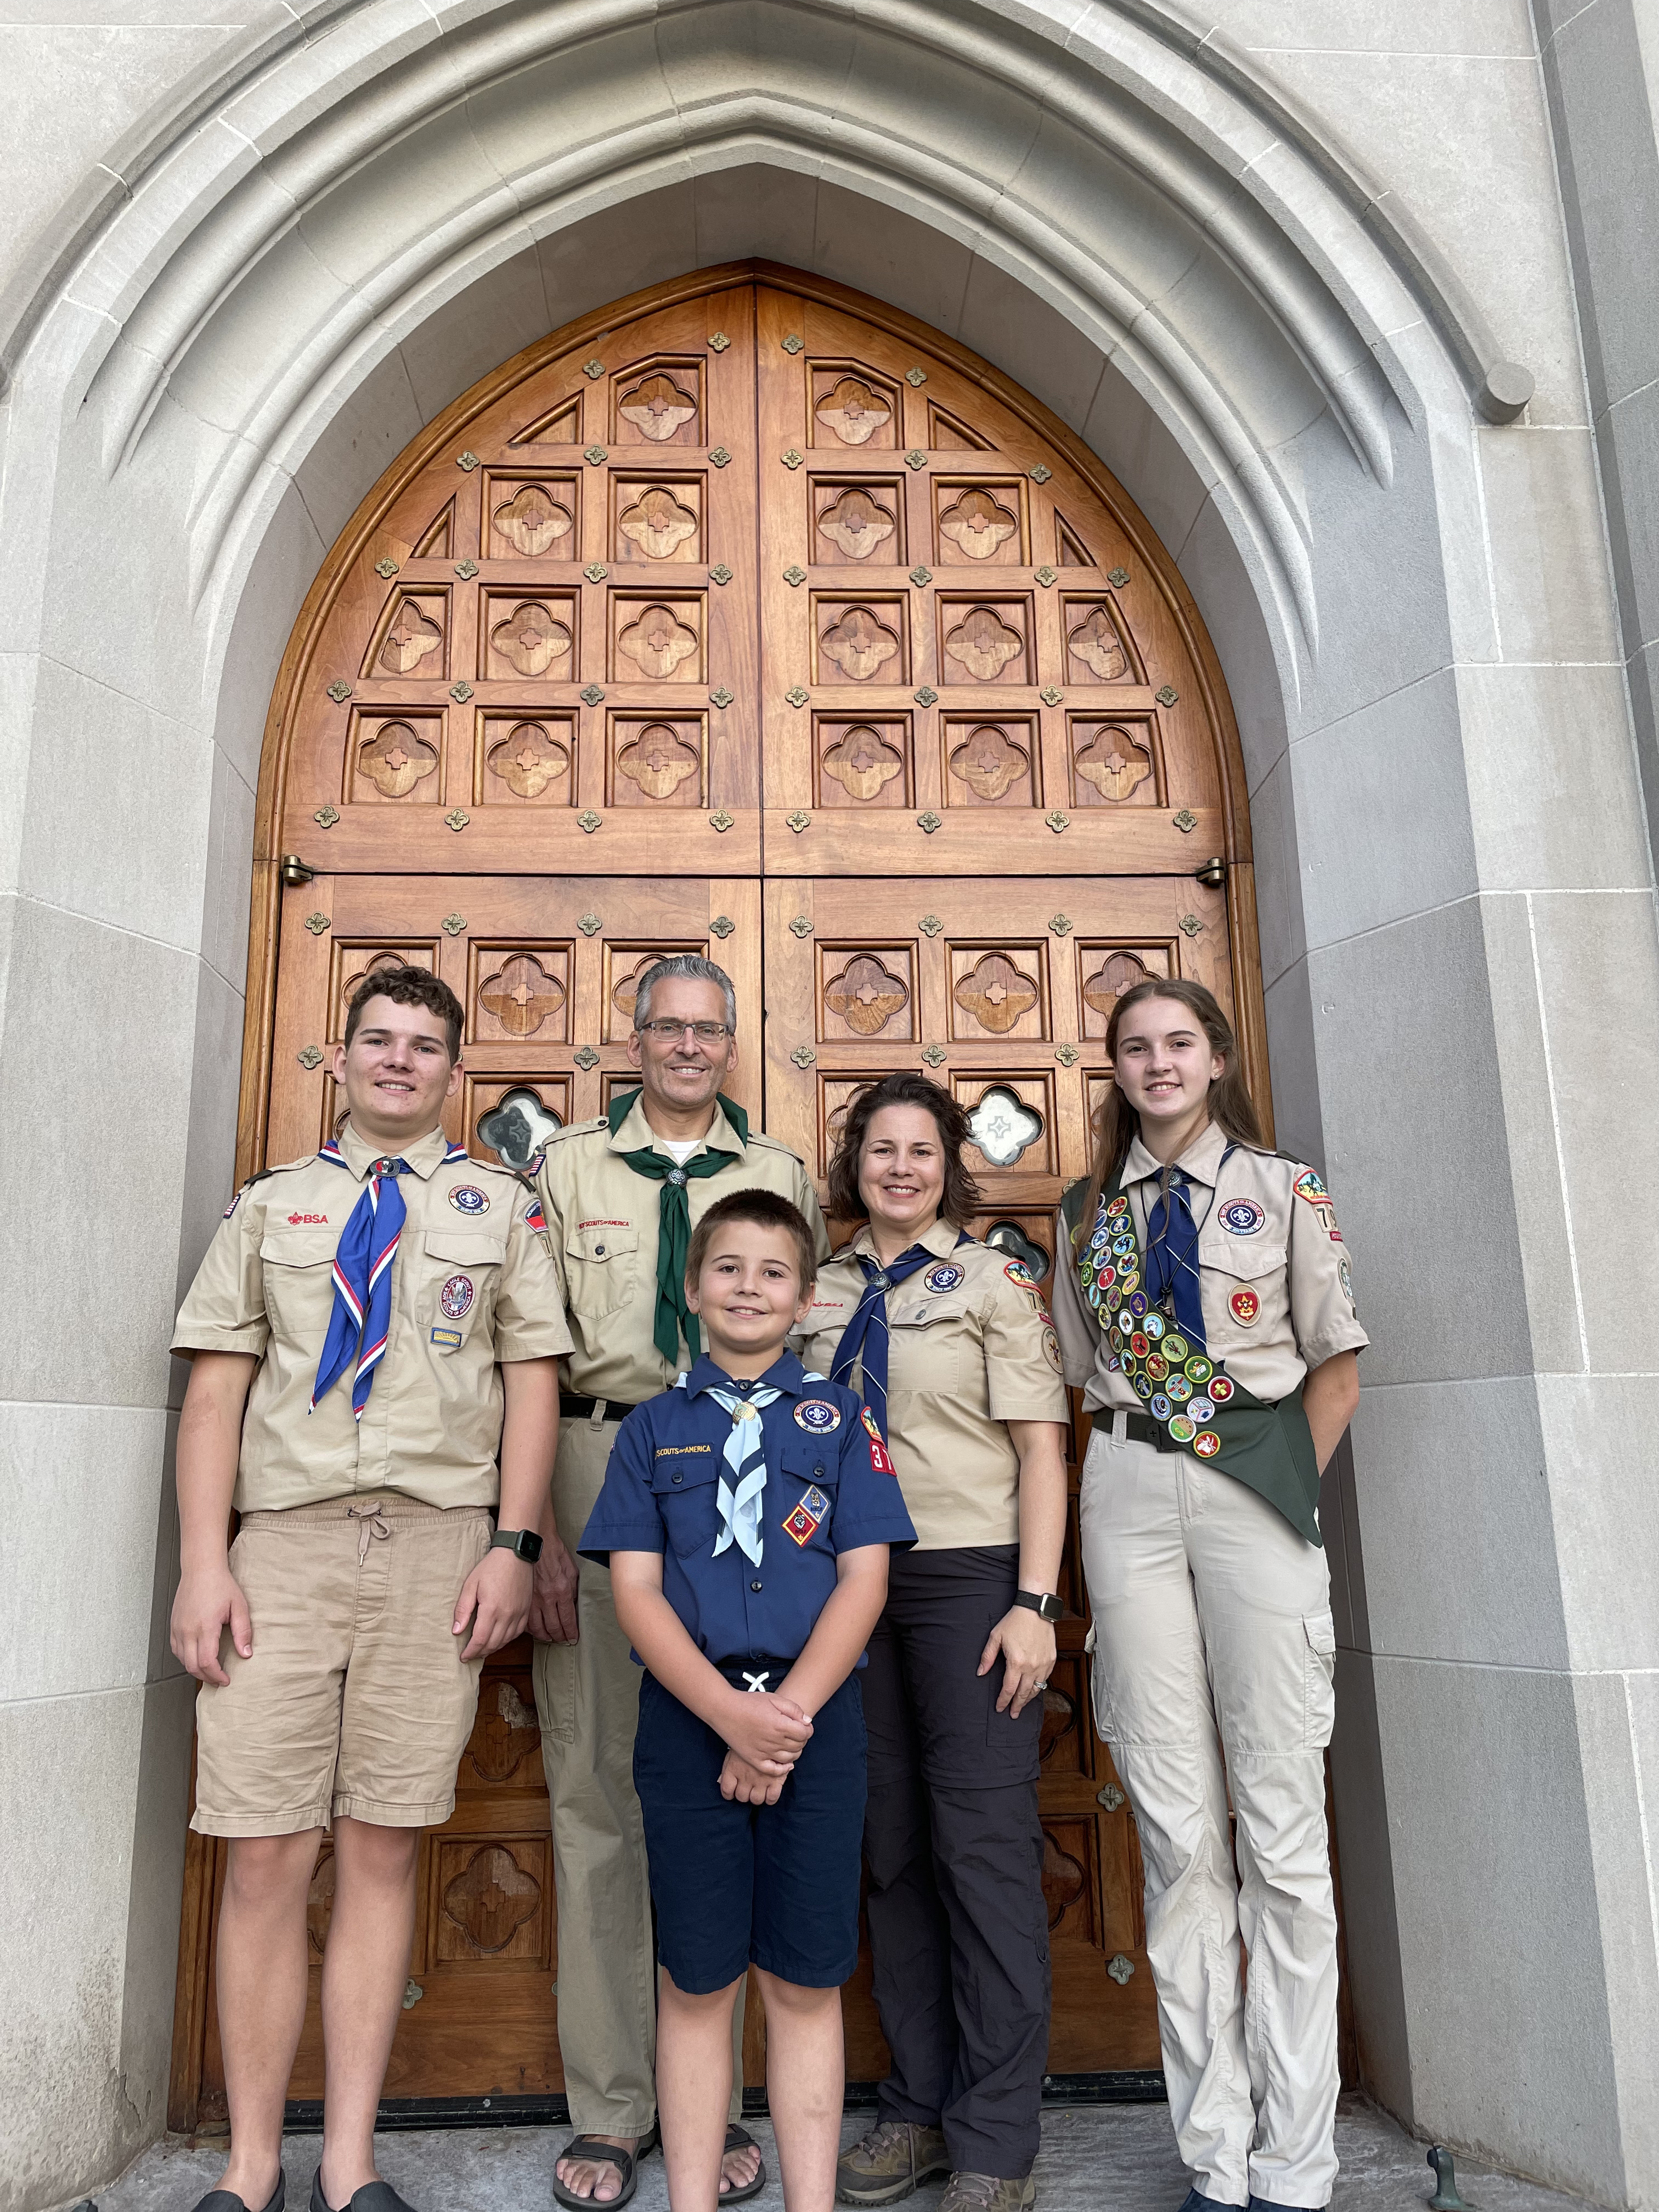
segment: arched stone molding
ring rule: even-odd
[[[1597,1698],[1638,1643],[1638,1596],[1601,1605],[1587,1557],[1557,1553],[1552,1497],[1591,1476],[1534,1370],[1579,1360],[1556,1325],[1576,1107],[1541,1073],[1554,977],[1603,959],[1618,990],[1654,993],[1650,879],[1616,681],[1598,520],[1565,438],[1541,456],[1476,426],[1479,390],[1498,350],[1472,307],[1327,132],[1163,0],[892,0],[877,14],[848,1],[324,1],[249,40],[117,159],[120,185],[90,186],[18,323],[0,491],[0,630],[12,651],[0,738],[0,883],[21,887],[4,969],[10,1218],[57,1256],[66,1305],[16,1337],[33,1368],[12,1397],[77,1404],[94,1342],[109,1409],[155,1408],[151,1430],[112,1428],[101,1462],[154,1482],[175,1274],[199,1253],[229,1180],[255,781],[276,659],[319,562],[385,465],[474,379],[552,328],[665,276],[755,254],[889,300],[996,362],[1100,453],[1176,556],[1216,642],[1240,718],[1252,803],[1276,1100],[1283,1138],[1329,1166],[1353,1233],[1375,1351],[1355,1458],[1333,1505],[1348,1682],[1347,1918],[1368,2080],[1418,2124],[1616,2203],[1651,2191],[1634,2112],[1647,1975],[1616,1729]],[[158,2119],[155,1960],[168,1956],[189,1714],[175,1681],[150,1698],[115,1873],[132,1903],[104,1954],[99,2034],[66,2053],[46,2010],[9,2014],[33,2051],[31,2135],[57,2162],[39,2201],[79,2192]],[[145,1190],[143,1249],[115,1254],[55,1129],[64,1086],[121,1100],[123,1146]],[[37,1050],[62,1019],[62,977],[90,959],[116,979],[95,1050]],[[1601,805],[1594,845],[1517,799],[1560,775],[1555,714]],[[1440,1312],[1421,1293],[1423,1213],[1455,1221],[1469,1297]],[[1442,1774],[1478,1754],[1505,1819],[1447,1837]],[[1571,892],[1606,936],[1592,946],[1532,898],[1533,884]],[[1485,1984],[1432,1942],[1429,1896],[1485,1964]],[[76,1559],[76,1581],[118,1575],[114,1555]],[[1537,410],[1571,426],[1572,395],[1551,388]],[[1547,518],[1550,591],[1531,585]],[[1561,1881],[1575,1884],[1571,1926],[1550,1910]],[[1583,1376],[1580,1426],[1604,1418]],[[68,1573],[42,1529],[42,1574]],[[64,1426],[53,1464],[88,1449]]]

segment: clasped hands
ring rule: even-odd
[[[774,1804],[813,1730],[812,1720],[797,1703],[781,1693],[733,1691],[718,1727],[728,1747],[720,1777],[720,1787],[725,1799],[748,1804]]]

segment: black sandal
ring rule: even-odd
[[[193,2209],[193,2212],[253,2212],[235,2192],[217,2188],[204,2196]],[[274,2191],[262,2212],[285,2212],[285,2179],[280,2168]]]
[[[655,2124],[638,2142],[633,2154],[586,2135],[574,2136],[556,2156],[551,2186],[556,2201],[573,2212],[617,2212],[632,2200],[637,2187],[637,2162],[656,2148],[660,2137]],[[592,2195],[583,2196],[572,2191],[560,2181],[556,2171],[557,2164],[571,2158],[613,2163],[622,2175],[623,2185],[617,2197],[601,2201]]]
[[[765,2186],[768,2178],[763,2162],[759,2164],[754,2179],[747,2185],[720,2192],[718,2202],[724,2207],[741,2203],[757,2196]],[[755,2138],[738,2124],[731,2122],[727,2127],[722,2156],[736,2149],[758,2147]]]
[[[411,2209],[390,2184],[378,2180],[362,2186],[352,2194],[348,2205],[338,2209],[338,2212],[413,2212]],[[319,2168],[313,2179],[309,2212],[336,2212],[336,2209],[329,2206],[321,2185]]]

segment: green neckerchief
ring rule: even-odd
[[[681,1164],[648,1147],[618,1155],[636,1174],[660,1182],[657,1291],[653,1331],[654,1344],[672,1368],[678,1367],[681,1333],[694,1359],[701,1353],[700,1324],[686,1306],[684,1284],[690,1228],[687,1181],[714,1176],[734,1162],[734,1155],[710,1149]],[[637,1090],[612,1097],[607,1114],[610,1133],[614,1139],[641,1094]],[[747,1147],[750,1127],[745,1111],[721,1093],[716,1101],[741,1143]]]
[[[1145,1354],[1132,1349],[1138,1316],[1131,1313],[1131,1299],[1140,1293],[1145,1270],[1132,1207],[1121,1195],[1121,1164],[1103,1192],[1094,1224],[1080,1221],[1087,1183],[1078,1182],[1061,1200],[1081,1291],[1113,1350],[1114,1362],[1173,1443],[1255,1490],[1313,1545],[1323,1545],[1316,1516],[1320,1476],[1300,1386],[1277,1403],[1264,1402],[1202,1353],[1189,1352],[1174,1370],[1214,1399],[1213,1382],[1224,1383],[1228,1393],[1207,1423],[1196,1424],[1158,1387],[1170,1375],[1170,1363],[1149,1337]],[[1133,1242],[1133,1252],[1117,1261],[1099,1240],[1102,1229]],[[1206,1432],[1218,1441],[1204,1451],[1197,1447]]]

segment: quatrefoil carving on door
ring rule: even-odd
[[[434,774],[438,765],[437,750],[418,736],[407,723],[394,720],[382,723],[374,734],[358,747],[357,771],[367,778],[385,798],[397,799],[410,794],[420,781]]]
[[[444,1911],[480,1953],[491,1954],[504,1950],[518,1929],[536,1915],[542,1894],[541,1886],[500,1844],[489,1844],[474,1853],[465,1869],[447,1886],[443,1894]]]
[[[998,800],[1030,772],[1030,754],[1012,741],[1000,726],[987,723],[974,729],[964,742],[952,751],[949,759],[951,773],[988,802]]]
[[[696,400],[665,374],[659,373],[648,376],[622,398],[618,412],[646,438],[656,443],[672,439],[678,428],[694,417],[697,410]]]
[[[524,677],[540,676],[554,661],[569,654],[572,645],[571,631],[539,601],[521,602],[507,618],[495,626],[490,634],[490,647]]]
[[[659,723],[649,726],[618,749],[617,768],[652,799],[670,799],[684,781],[699,772],[701,763],[698,750],[667,725]]]
[[[872,954],[857,955],[825,988],[824,999],[828,1009],[860,1036],[877,1035],[907,1004],[910,995],[908,985]]]
[[[532,955],[520,954],[510,957],[499,970],[482,981],[478,994],[481,1005],[508,1036],[521,1039],[533,1035],[565,1005],[567,994],[562,981],[547,972]]]
[[[544,1104],[539,1094],[529,1085],[509,1088],[489,1112],[479,1117],[476,1132],[482,1142],[494,1150],[504,1164],[520,1172],[530,1172],[551,1135],[564,1125],[560,1115]],[[474,1763],[481,1765],[475,1750]]]
[[[1148,979],[1149,972],[1142,961],[1131,952],[1118,951],[1109,955],[1094,974],[1085,980],[1082,994],[1086,1005],[1103,1018],[1109,1018],[1120,996],[1135,985]]]
[[[874,677],[886,663],[899,655],[900,643],[896,635],[879,621],[869,607],[855,606],[847,609],[837,622],[821,634],[821,650],[854,681],[866,681]]]
[[[678,619],[671,607],[659,604],[646,608],[638,619],[622,631],[617,640],[617,651],[635,664],[647,677],[660,679],[670,678],[684,662],[696,653],[698,647],[697,632]]]
[[[983,1029],[994,1035],[1006,1035],[1039,1000],[1037,983],[1020,969],[1005,953],[988,953],[956,982],[953,994],[957,1004]]]
[[[838,742],[823,755],[823,769],[856,799],[865,802],[877,798],[885,785],[903,773],[902,753],[876,730],[867,726],[856,726],[846,731]]]
[[[1103,608],[1097,606],[1068,634],[1068,649],[1102,681],[1115,681],[1126,675],[1128,662],[1114,623]]]
[[[698,516],[681,503],[666,486],[654,485],[647,489],[637,501],[622,512],[617,524],[623,536],[637,545],[652,559],[667,559],[678,546],[697,534]]]
[[[976,560],[990,560],[1008,540],[1016,536],[1019,526],[1017,514],[1001,505],[989,491],[977,488],[968,490],[939,518],[940,536],[956,545],[967,557]]]
[[[1041,1881],[1051,1931],[1082,1897],[1085,1887],[1085,1868],[1076,1857],[1063,1850],[1046,1826],[1043,1831],[1043,1855]]]
[[[1109,725],[1097,728],[1085,744],[1079,746],[1074,757],[1076,773],[1110,803],[1122,803],[1153,773],[1149,746],[1136,740],[1127,728]]]
[[[570,511],[553,499],[543,485],[533,482],[523,485],[512,499],[495,509],[492,518],[493,528],[526,557],[538,557],[560,539],[568,535],[574,528],[574,518]]]
[[[515,1684],[503,1680],[495,1686],[495,1695],[480,1698],[477,1721],[467,1751],[471,1764],[483,1780],[497,1784],[507,1782],[540,1741],[535,1712],[526,1705]]]
[[[342,983],[338,1014],[340,1027],[336,1035],[343,1036],[344,1021],[356,993],[368,977],[380,969],[417,966],[430,969],[433,964],[431,952],[425,948],[383,947],[375,951],[362,967],[345,978]]]
[[[845,376],[816,404],[815,414],[842,444],[861,446],[891,420],[892,410],[884,399],[863,380]]]
[[[429,618],[412,599],[404,599],[386,634],[380,654],[382,664],[399,675],[408,674],[441,647],[443,634],[441,623]]]
[[[945,656],[957,663],[975,682],[994,681],[1010,663],[1024,653],[1024,640],[1019,631],[1005,622],[992,606],[977,606],[945,637]]]
[[[862,487],[848,487],[819,515],[818,526],[823,534],[851,560],[864,561],[896,532],[894,516]]]
[[[486,755],[486,764],[491,773],[501,779],[517,797],[532,800],[569,770],[568,748],[538,722],[526,721],[516,724],[506,737],[490,746]]]

